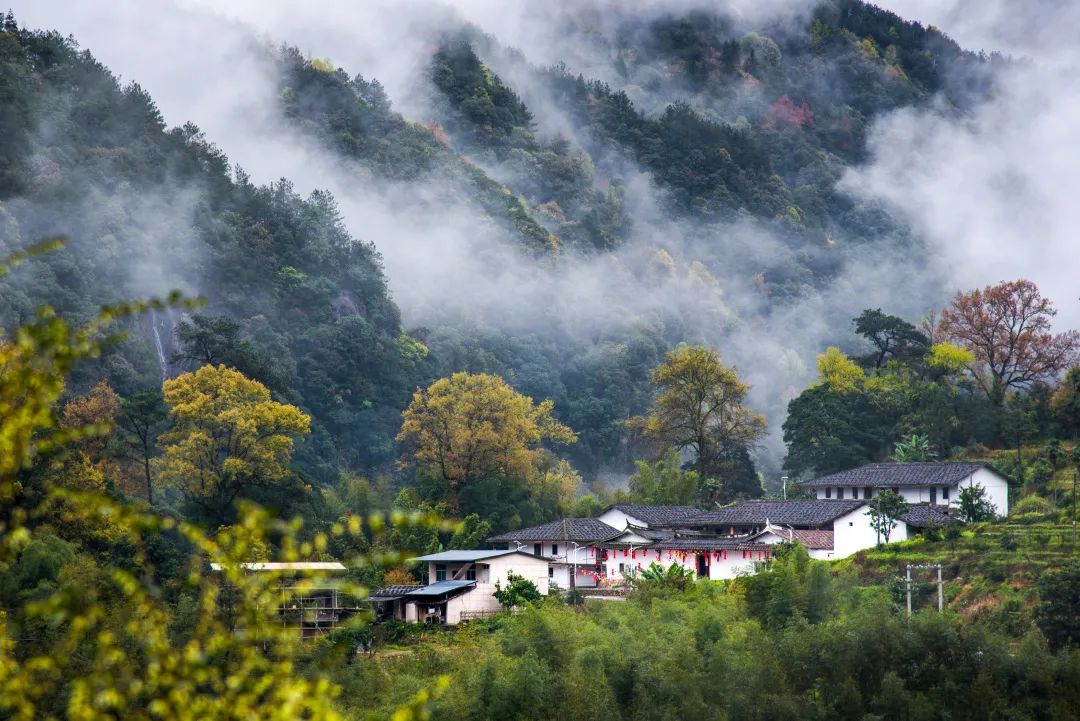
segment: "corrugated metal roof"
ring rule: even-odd
[[[421,587],[403,595],[406,597],[411,598],[420,598],[433,597],[460,592],[476,586],[476,580],[450,580],[446,581],[441,581]]]
[[[396,584],[376,590],[370,593],[369,599],[374,600],[381,600],[383,601],[396,599],[420,588],[420,584]]]

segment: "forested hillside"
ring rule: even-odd
[[[48,301],[64,317],[84,321],[102,305],[178,288],[208,304],[183,321],[176,313],[131,322],[129,339],[108,350],[99,361],[81,368],[72,390],[87,389],[103,377],[124,397],[160,386],[161,378],[207,363],[226,363],[265,383],[281,398],[308,408],[317,418],[313,435],[300,454],[302,468],[321,481],[333,480],[343,468],[373,468],[391,457],[401,410],[414,386],[433,375],[424,345],[403,333],[399,311],[389,297],[377,250],[344,230],[332,198],[321,192],[302,199],[286,179],[267,186],[255,187],[242,173],[232,174],[226,155],[192,125],[167,130],[151,98],[135,83],[121,88],[110,72],[67,40],[50,33],[3,33],[5,108],[11,108],[4,136],[5,171],[0,244],[6,254],[55,233],[69,236],[67,248],[36,261],[27,271],[2,279],[3,324],[11,328],[32,318],[38,305]],[[164,341],[163,360],[154,351],[152,322]]]
[[[77,371],[69,392],[81,395],[103,380],[123,399],[156,394],[160,381],[206,364],[232,366],[312,416],[311,433],[298,444],[294,467],[317,490],[354,475],[378,476],[384,503],[401,489],[427,482],[412,475],[396,437],[412,390],[457,371],[498,374],[521,394],[553,401],[553,415],[576,434],[576,442],[559,450],[596,494],[610,491],[596,480],[626,477],[636,460],[662,458],[666,452],[634,429],[657,392],[649,376],[678,344],[710,344],[750,379],[749,403],[766,408],[771,443],[736,442],[710,472],[718,499],[761,493],[754,463],[777,475],[779,428],[787,400],[798,393],[799,354],[786,339],[808,301],[821,303],[864,246],[886,254],[917,252],[918,240],[879,208],[860,204],[836,189],[843,170],[865,156],[865,128],[880,113],[941,98],[958,114],[990,90],[992,60],[962,50],[943,34],[859,3],[825,3],[802,21],[754,26],[724,13],[615,13],[605,23],[560,7],[556,21],[569,41],[587,43],[587,75],[566,64],[546,66],[466,24],[444,28],[421,67],[425,114],[410,118],[396,112],[378,80],[289,48],[261,51],[277,78],[278,113],[288,124],[338,157],[354,185],[414,196],[412,208],[463,215],[487,244],[474,247],[470,275],[446,278],[445,303],[401,314],[390,297],[377,251],[354,223],[351,234],[328,192],[299,197],[287,178],[259,187],[193,124],[167,129],[149,94],[134,83],[123,85],[72,40],[10,24],[4,35],[5,156],[2,241],[9,251],[60,232],[70,237],[66,248],[3,280],[3,323],[14,328],[47,302],[66,318],[86,319],[98,305],[180,289],[207,302],[194,312],[164,311],[128,322],[129,336]],[[514,273],[476,301],[461,301],[461,289],[507,271]],[[872,455],[882,455],[911,424],[888,423]],[[480,514],[498,526],[521,522],[512,505]],[[768,358],[753,348],[771,334]],[[821,340],[849,338],[842,325]],[[847,323],[840,308],[825,323]]]
[[[488,34],[448,10],[438,28],[401,9],[419,54],[385,63],[395,94],[368,67],[347,67],[276,26],[271,43],[213,13],[195,14],[198,37],[245,36],[222,51],[222,72],[267,85],[191,106],[192,115],[230,108],[266,157],[290,156],[295,177],[254,177],[193,122],[163,115],[136,73],[104,65],[74,37],[0,18],[0,718],[573,719],[1074,719],[1080,716],[1080,582],[1076,530],[1080,468],[1080,330],[1063,327],[1057,312],[1075,299],[1046,297],[1032,280],[989,278],[965,288],[899,212],[850,191],[850,174],[891,147],[871,139],[882,120],[925,109],[963,126],[994,97],[1013,61],[963,49],[942,32],[856,0],[826,0],[790,11],[584,2],[527,3],[523,33]],[[611,504],[676,505],[679,515],[765,496],[796,501],[813,493],[798,480],[883,461],[963,460],[987,464],[1008,481],[1009,517],[997,518],[980,489],[959,488],[955,518],[905,528],[909,540],[889,543],[888,530],[911,509],[893,490],[862,496],[883,545],[832,561],[835,528],[817,556],[792,540],[762,550],[751,574],[713,581],[684,565],[627,568],[599,601],[508,573],[497,603],[454,631],[389,618],[370,624],[366,595],[448,577],[433,559],[428,580],[417,555],[485,546],[494,535],[555,521],[567,566],[570,520],[591,524]],[[283,631],[287,618],[325,620],[327,596],[288,604],[322,577],[284,591],[267,561],[336,562],[329,627],[309,643]],[[922,584],[906,616],[900,575],[910,563],[945,569],[938,614]],[[630,529],[700,543],[743,543],[690,528]],[[480,576],[470,560],[454,574],[458,590]]]

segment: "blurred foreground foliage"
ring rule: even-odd
[[[106,492],[46,486],[43,493],[29,493],[22,482],[31,468],[80,440],[109,433],[100,423],[69,427],[58,422],[57,405],[74,364],[97,356],[109,341],[109,325],[117,318],[168,305],[195,305],[174,295],[165,301],[110,306],[84,326],[72,327],[46,306],[33,321],[0,339],[0,717],[15,719],[337,719],[338,687],[320,673],[299,674],[294,662],[296,641],[266,611],[274,607],[280,577],[272,573],[248,573],[240,566],[274,548],[276,560],[293,561],[323,557],[334,543],[370,549],[370,544],[355,542],[395,529],[444,528],[435,516],[403,513],[344,517],[323,533],[303,534],[302,522],[277,520],[254,505],[242,504],[236,523],[212,533],[138,503],[117,499]],[[429,701],[447,685],[437,678],[429,690],[419,690],[397,708],[395,718],[423,718]],[[73,526],[106,547],[80,554],[76,545],[60,537]],[[355,566],[402,563],[401,554],[366,552],[351,558]],[[360,597],[366,591],[360,584],[349,583],[344,590]],[[30,254],[23,252],[0,263],[3,270]],[[35,252],[60,245],[60,240],[34,247]],[[222,567],[220,573],[208,573],[210,560]],[[315,588],[320,580],[312,576],[301,583]],[[228,591],[228,604],[219,603],[221,594]]]

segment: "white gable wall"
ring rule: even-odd
[[[508,581],[508,576],[511,572],[532,581],[542,595],[547,595],[549,590],[548,561],[544,559],[522,554],[506,554],[508,555],[485,559],[484,563],[488,564],[490,571],[490,583],[493,591],[495,582],[500,581],[504,587]]]
[[[875,546],[877,542],[877,536],[871,525],[866,505],[833,520],[834,553],[833,558],[838,559],[845,558],[861,550]],[[908,539],[906,523],[895,521],[890,536],[890,542]]]
[[[611,508],[599,515],[597,519],[613,527],[617,530],[624,530],[630,525],[647,528],[648,524],[627,514],[616,508]]]
[[[995,508],[995,512],[1000,516],[1007,516],[1009,511],[1008,483],[1004,478],[987,468],[982,468],[970,477],[961,481],[959,485],[964,488],[980,484],[986,491],[986,497]],[[957,492],[954,498],[950,498],[950,505],[957,506],[959,501]]]

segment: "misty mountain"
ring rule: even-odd
[[[636,454],[624,421],[648,408],[648,373],[679,342],[712,344],[741,368],[775,427],[807,374],[804,360],[826,340],[846,336],[855,313],[898,294],[880,280],[903,284],[900,312],[922,313],[942,293],[938,270],[922,259],[920,239],[882,207],[839,190],[844,173],[867,158],[867,129],[876,118],[897,108],[933,105],[960,117],[990,92],[998,59],[966,52],[944,35],[863,3],[835,0],[806,14],[781,19],[691,10],[628,13],[616,7],[556,5],[542,25],[557,60],[457,19],[415,30],[427,54],[412,59],[419,70],[402,114],[370,69],[339,66],[291,47],[253,46],[251,57],[273,82],[272,102],[260,109],[289,129],[265,154],[310,142],[323,190],[301,195],[288,177],[258,185],[192,123],[168,129],[150,94],[136,83],[123,83],[71,38],[13,27],[0,35],[0,253],[58,232],[71,238],[66,249],[35,262],[32,271],[0,279],[0,323],[14,326],[45,301],[75,319],[104,303],[179,289],[208,299],[198,317],[154,319],[130,325],[131,335],[77,380],[87,387],[103,376],[124,395],[153,386],[165,375],[208,361],[234,364],[312,414],[315,425],[297,460],[313,479],[330,480],[341,470],[389,469],[401,413],[414,386],[459,369],[498,373],[525,394],[554,400],[557,417],[581,435],[568,455],[586,477],[626,471]],[[164,368],[155,349],[152,322],[167,336]],[[759,449],[758,463],[777,468],[777,448]]]

